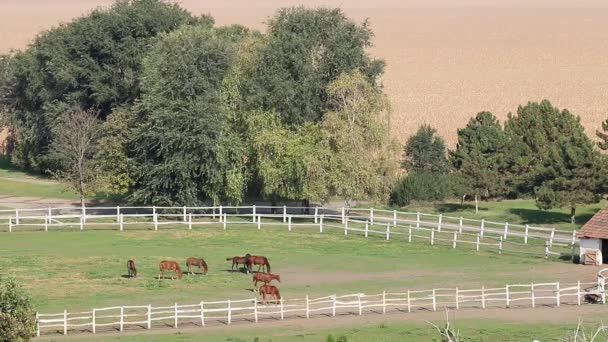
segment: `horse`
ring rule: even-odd
[[[128,270],[128,274],[129,278],[131,278],[136,277],[137,273],[137,268],[136,270],[135,264],[133,260],[128,260],[127,265]]]
[[[268,258],[264,256],[251,256],[251,263],[254,265],[258,265],[258,271],[259,273],[261,268],[264,273],[270,273],[271,269]]]
[[[182,272],[180,267],[178,263],[174,261],[161,261],[159,265],[160,271],[159,276],[160,280],[165,270],[175,271],[173,272],[177,273],[178,279],[182,279]],[[173,277],[172,275],[172,279],[174,279]]]
[[[206,275],[208,270],[208,267],[206,262],[202,258],[200,259],[193,257],[189,257],[186,261],[186,265],[188,269],[188,274],[192,273],[191,271],[191,267],[194,266],[198,266],[201,271],[203,271],[203,274]]]
[[[232,261],[231,271],[232,270],[234,270],[234,266],[236,265],[238,269],[238,264],[243,264],[245,269],[246,273],[251,273],[251,256],[252,255],[248,254],[243,257],[235,256],[230,258],[226,258],[227,261]]]
[[[281,298],[278,288],[274,286],[270,285],[264,285],[259,288],[259,292],[262,296],[263,300],[266,300],[266,294],[270,297],[274,297],[275,301],[276,304],[280,304]],[[265,302],[268,303],[268,301]]]
[[[278,275],[267,273],[255,273],[253,276],[254,287],[257,287],[257,282],[262,282],[266,285],[268,285],[271,281],[276,279],[277,281],[281,282],[280,277],[280,275]]]

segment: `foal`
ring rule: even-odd
[[[226,258],[227,261],[232,261],[231,271],[232,270],[234,270],[234,266],[236,265],[238,269],[238,264],[243,264],[245,269],[246,273],[251,273],[251,258],[250,254],[247,254],[247,255],[243,257],[235,256],[230,258]]]
[[[160,271],[159,275],[159,279],[160,279],[166,269],[167,270],[173,271],[178,274],[177,275],[178,279],[182,279],[182,272],[180,267],[178,263],[174,261],[161,261],[159,265]],[[174,279],[173,276],[172,274],[172,279]]]
[[[128,270],[128,274],[129,278],[131,278],[136,277],[137,273],[137,268],[136,270],[135,264],[133,260],[128,260],[127,265]]]
[[[262,282],[266,285],[268,285],[271,281],[276,279],[277,281],[281,282],[280,277],[280,275],[278,275],[267,273],[255,273],[253,276],[254,287],[257,287],[257,282]]]
[[[191,267],[194,266],[198,266],[199,268],[203,273],[205,275],[207,274],[208,268],[207,263],[201,257],[200,259],[193,257],[189,257],[186,261],[186,265],[188,269],[188,274],[191,274]]]
[[[263,300],[266,300],[266,295],[267,295],[274,298],[276,304],[280,304],[281,298],[278,288],[274,286],[270,285],[264,285],[260,287],[259,291],[262,296]],[[268,301],[265,302],[268,303]]]

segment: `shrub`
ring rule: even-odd
[[[423,173],[412,173],[406,176],[399,181],[394,188],[391,194],[390,200],[391,204],[401,206],[409,205],[413,201],[438,201],[443,200],[448,196],[450,189],[447,175],[421,172]]]
[[[29,297],[17,282],[11,278],[2,278],[0,275],[0,342],[12,342],[29,341],[35,334],[35,315]]]

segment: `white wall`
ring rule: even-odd
[[[583,259],[583,255],[588,251],[599,251],[599,261],[598,259],[600,266],[602,263],[602,257],[601,253],[602,247],[602,240],[600,239],[588,238],[581,238],[579,239],[580,243],[580,252],[581,262]]]

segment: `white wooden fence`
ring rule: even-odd
[[[394,312],[436,311],[445,308],[454,310],[467,309],[504,308],[573,305],[581,305],[585,303],[584,295],[591,294],[597,295],[602,304],[606,303],[605,283],[581,283],[580,281],[574,284],[552,283],[512,284],[497,288],[464,289],[454,288],[441,288],[426,290],[409,290],[402,292],[384,292],[376,294],[363,294],[333,295],[316,298],[305,297],[296,299],[284,298],[278,303],[266,303],[257,298],[237,300],[207,301],[186,305],[174,303],[173,305],[154,307],[150,305],[136,306],[121,306],[98,308],[83,312],[64,312],[53,314],[37,314],[37,335],[48,334],[91,333],[173,327],[198,326],[203,327],[214,324],[232,324],[236,322],[255,322],[266,319],[289,319],[344,315],[383,314]]]
[[[468,246],[477,250],[484,249],[501,253],[521,253],[540,256],[559,255],[576,255],[577,240],[573,231],[479,220],[451,216],[373,209],[358,209],[311,207],[312,208],[254,206],[177,207],[107,207],[26,209],[0,210],[0,230],[7,232],[34,230],[46,231],[64,229],[117,229],[121,231],[128,229],[164,229],[186,226],[190,229],[206,225],[221,225],[223,229],[243,225],[250,225],[259,229],[270,226],[286,226],[289,231],[296,227],[318,229],[322,233],[327,229],[339,229],[346,235],[355,233],[366,236],[380,236],[387,240],[400,236],[408,241],[424,239],[431,244],[447,244],[454,248]]]

